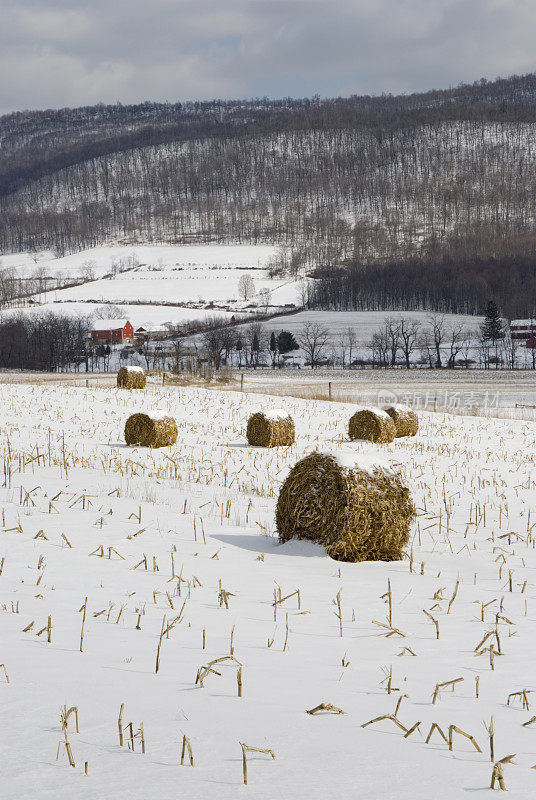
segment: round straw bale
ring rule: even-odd
[[[322,544],[330,557],[340,561],[355,562],[369,560],[389,561],[402,559],[402,550],[409,540],[409,529],[416,512],[410,494],[401,476],[387,464],[356,454],[340,454],[315,452],[302,459],[291,470],[280,490],[276,513],[276,524],[280,541],[285,542],[292,538],[311,540]]]
[[[368,440],[375,443],[388,443],[392,442],[396,434],[396,428],[394,423],[390,416],[383,410],[374,408],[362,408],[354,413],[349,421],[349,437],[353,440],[359,439],[364,440]]]
[[[146,378],[145,373],[142,367],[130,366],[122,366],[117,373],[117,385],[119,388],[134,389],[144,389],[146,384]]]
[[[399,405],[386,407],[384,410],[394,422],[396,430],[396,437],[415,436],[418,431],[419,424],[417,413],[407,406]]]
[[[177,437],[177,425],[173,418],[166,416],[151,417],[142,413],[138,413],[130,416],[127,420],[125,426],[125,440],[128,445],[139,445],[153,448],[170,446],[176,443]]]
[[[247,426],[247,435],[248,443],[255,446],[268,447],[285,446],[289,446],[293,444],[295,440],[295,428],[293,418],[284,410],[279,409],[267,412],[257,412],[250,416]]]

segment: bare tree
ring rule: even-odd
[[[433,368],[434,364],[434,345],[431,330],[427,328],[428,329],[423,330],[419,336],[417,342],[417,346],[421,354],[422,361],[427,363],[430,368]]]
[[[434,365],[437,369],[442,367],[441,349],[445,336],[445,317],[442,315],[433,314],[427,319],[431,329],[431,335],[435,353],[435,363]]]
[[[125,309],[119,306],[111,304],[107,304],[96,307],[91,316],[93,320],[102,319],[121,319],[126,317],[126,313]]]
[[[398,323],[399,332],[401,343],[401,347],[404,356],[406,368],[410,370],[411,364],[411,356],[417,344],[420,329],[420,325],[417,320],[401,318]]]
[[[505,328],[505,336],[503,342],[506,360],[511,370],[515,369],[517,360],[517,354],[520,342],[519,340],[512,337],[510,327],[508,324]]]
[[[235,343],[235,335],[233,330],[231,326],[226,327],[221,329],[221,340],[223,351],[223,355],[224,363],[227,364],[232,350],[233,350]]]
[[[323,350],[329,339],[329,331],[325,326],[312,322],[306,322],[300,330],[298,334],[298,342],[310,363],[312,369],[317,365],[323,353]]]
[[[341,362],[343,370],[346,365],[346,355],[348,348],[345,331],[340,331],[337,337],[337,340],[339,348],[339,352],[341,357]]]
[[[354,327],[349,326],[339,333],[338,340],[342,361],[342,367],[344,368],[346,364],[346,355],[348,352],[348,366],[350,369],[352,362],[352,355],[357,343],[357,337]]]
[[[96,262],[93,260],[87,260],[82,263],[80,269],[80,273],[82,278],[86,281],[91,281],[95,279],[95,272]]]
[[[396,321],[391,318],[387,318],[385,321],[385,331],[388,343],[389,343],[390,359],[390,365],[395,367],[397,359],[398,351],[400,347],[400,322]]]
[[[184,356],[184,351],[183,344],[181,339],[177,339],[172,342],[171,350],[172,360],[172,370],[175,374],[180,372],[181,360]]]
[[[463,349],[464,343],[467,336],[467,333],[463,325],[460,323],[451,328],[448,339],[449,341],[449,356],[447,366],[452,369],[456,366],[456,359],[458,355]]]
[[[311,290],[310,289],[310,283],[306,278],[302,278],[298,283],[298,291],[299,303],[301,307],[305,309],[309,307]]]
[[[222,329],[214,327],[204,332],[201,337],[202,347],[206,353],[209,361],[216,371],[220,369],[222,356],[225,348],[224,339],[222,333]]]
[[[385,328],[382,328],[374,333],[368,347],[372,353],[372,360],[373,366],[377,366],[383,368],[388,366],[388,360],[389,344]]]
[[[465,367],[469,368],[471,361],[471,355],[479,335],[478,331],[470,329],[465,329],[465,330],[462,342],[462,347],[461,351],[463,355],[463,362]]]
[[[259,291],[259,297],[260,303],[264,308],[266,314],[271,302],[271,292],[269,288],[266,287]]]
[[[249,274],[245,274],[240,277],[238,284],[238,291],[241,298],[245,301],[249,300],[255,292],[255,286],[253,278]]]
[[[151,361],[151,347],[149,339],[146,335],[139,342],[137,346],[138,351],[143,357],[145,361],[146,365],[146,369],[149,370]]]

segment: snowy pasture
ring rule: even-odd
[[[296,420],[297,440],[294,446],[267,451],[246,446],[244,427],[252,410],[281,408],[282,398],[229,392],[151,387],[141,394],[107,388],[17,384],[0,386],[0,448],[4,464],[0,501],[0,620],[0,701],[5,724],[0,743],[0,771],[5,797],[23,799],[128,797],[137,800],[186,798],[233,800],[237,797],[349,798],[397,800],[488,796],[492,769],[487,726],[494,717],[494,761],[516,754],[502,769],[511,798],[529,797],[536,780],[536,725],[532,725],[536,611],[534,530],[536,525],[535,464],[536,432],[533,423],[423,413],[418,437],[380,447],[348,441],[346,431],[352,405],[286,398],[283,404]],[[298,541],[279,546],[273,526],[278,488],[291,466],[308,451],[333,448],[366,455],[378,449],[404,472],[419,512],[405,561],[349,564],[329,560],[319,546]],[[157,410],[175,416],[180,434],[176,447],[153,451],[123,446],[122,430],[130,413]],[[64,705],[78,709],[79,733],[71,713],[67,734],[75,767],[69,766],[59,714]],[[274,755],[248,754],[248,786],[243,785],[241,744],[274,751]],[[180,765],[183,736],[190,740],[195,766]],[[196,680],[199,668],[230,654],[205,675],[202,688]],[[305,713],[324,701],[346,713]],[[118,718],[123,703],[124,746],[119,743]],[[341,622],[334,601],[340,591]],[[241,666],[241,698],[236,677]]]
[[[3,267],[33,271],[38,267],[50,275],[62,275],[68,277],[76,277],[90,266],[97,277],[111,272],[114,264],[152,266],[160,269],[182,267],[202,268],[217,265],[223,267],[235,267],[262,268],[274,254],[276,248],[265,245],[196,245],[134,244],[120,244],[104,245],[57,257],[52,252],[3,254],[0,261]]]
[[[56,259],[45,253],[36,264],[26,255],[4,257],[2,264],[27,272],[38,269],[49,275],[75,278],[86,275],[86,281],[74,287],[43,292],[38,295],[39,302],[54,310],[75,311],[74,305],[84,304],[86,315],[90,306],[106,302],[126,305],[144,303],[152,305],[154,317],[164,315],[166,320],[179,317],[191,319],[214,313],[214,309],[204,309],[209,304],[223,311],[241,311],[249,304],[256,306],[272,306],[297,305],[300,300],[300,283],[294,280],[269,278],[267,265],[275,253],[275,247],[263,245],[161,245],[120,246],[116,245],[91,249]],[[240,280],[248,274],[253,284],[246,299],[240,293]],[[182,308],[175,309],[168,304],[191,307],[188,313]]]

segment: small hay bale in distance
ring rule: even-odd
[[[127,420],[124,431],[126,444],[131,446],[138,445],[151,448],[166,447],[175,444],[177,437],[177,425],[173,418],[166,416],[151,416],[141,413],[131,415]]]
[[[250,416],[247,426],[247,440],[250,445],[265,447],[289,446],[295,443],[295,427],[293,419],[285,410],[278,409],[271,411],[254,413]]]
[[[146,376],[142,367],[132,366],[122,366],[117,373],[117,388],[134,389],[144,389],[146,384]]]
[[[396,427],[391,417],[384,410],[373,408],[363,408],[356,411],[349,420],[349,426],[348,431],[350,439],[355,440],[367,440],[378,444],[389,443],[394,440],[396,433]]]
[[[400,560],[409,539],[410,527],[416,513],[409,490],[400,474],[387,463],[361,454],[329,453],[315,452],[300,460],[291,470],[280,490],[276,512],[276,525],[280,541],[285,542],[293,538],[310,540],[322,544],[330,558],[347,562]]]
[[[419,422],[417,413],[407,406],[402,405],[388,406],[384,409],[394,422],[396,430],[396,437],[416,436],[419,428]]]

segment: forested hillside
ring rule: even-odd
[[[451,309],[473,313],[493,289],[497,264],[516,263],[516,284],[503,290],[503,302],[514,314],[534,311],[534,264],[536,209],[536,75],[531,75],[416,95],[299,100],[99,106],[57,111],[16,113],[0,119],[0,246],[4,252],[50,248],[61,254],[112,240],[274,242],[286,246],[279,266],[294,273],[301,268],[320,270],[325,282],[311,301],[333,306],[371,302],[363,293],[362,270],[385,265],[367,277],[375,305],[388,301],[423,307],[434,293]],[[450,290],[453,265],[462,265],[469,284],[460,302]],[[415,294],[415,277],[428,269],[431,286]],[[391,273],[402,275],[391,292]]]

